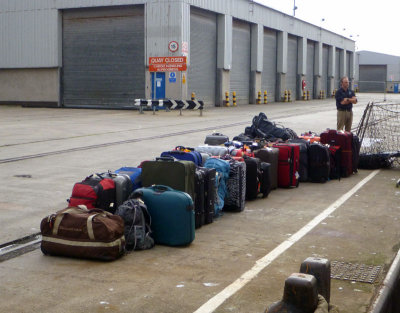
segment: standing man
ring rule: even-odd
[[[349,81],[348,77],[344,77],[340,79],[341,88],[335,93],[337,112],[337,130],[339,131],[344,129],[345,127],[345,131],[351,132],[351,130],[353,115],[352,109],[353,105],[357,103],[357,99],[355,95],[354,91],[349,89]]]

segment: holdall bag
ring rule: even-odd
[[[84,205],[89,209],[97,208],[109,211],[115,211],[114,205],[116,193],[114,180],[110,178],[103,178],[96,175],[90,175],[80,182],[74,185],[70,199],[68,200],[69,206],[73,206]]]
[[[151,223],[151,217],[144,202],[140,199],[128,199],[121,205],[116,209],[115,215],[119,216],[123,219],[124,223],[124,233],[126,244],[126,250],[143,250],[152,248],[154,245],[154,239],[152,238]]]
[[[121,217],[99,209],[88,210],[84,205],[77,207],[68,207],[42,219],[40,226],[42,236],[41,247],[42,252],[46,255],[51,255],[90,259],[94,259],[108,261],[114,260],[122,256],[125,250],[124,222]]]
[[[223,144],[228,141],[229,141],[229,137],[220,133],[216,132],[210,135],[207,135],[205,139],[204,144],[213,145],[219,145]]]
[[[230,153],[227,147],[223,146],[222,146],[202,145],[201,146],[195,147],[195,151],[197,151],[201,153],[207,153],[213,156],[223,156]]]
[[[195,220],[194,205],[192,199],[187,193],[173,189],[167,186],[157,185],[140,188],[133,192],[132,198],[136,198],[140,197],[146,205],[150,214],[152,221],[152,229],[155,243],[158,244],[173,246],[188,245],[195,239]]]

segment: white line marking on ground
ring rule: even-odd
[[[266,255],[260,259],[256,261],[256,263],[250,270],[246,272],[239,278],[205,303],[193,313],[208,313],[213,312],[224,302],[257,276],[258,274],[278,257],[308,233],[323,220],[331,214],[352,196],[356,192],[376,175],[378,174],[380,170],[375,170],[369,175],[356,185],[352,189],[342,196],[297,232]]]

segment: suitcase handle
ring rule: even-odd
[[[170,156],[159,156],[161,157],[156,157],[156,161],[167,161],[172,162],[176,159],[174,157]]]
[[[174,189],[168,186],[162,185],[152,185],[150,188],[157,192],[174,191]]]

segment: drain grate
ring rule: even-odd
[[[372,284],[376,282],[379,276],[382,271],[383,266],[372,266],[364,264],[357,264],[335,261],[331,261],[331,278],[336,279],[361,282],[364,283],[368,283]]]

